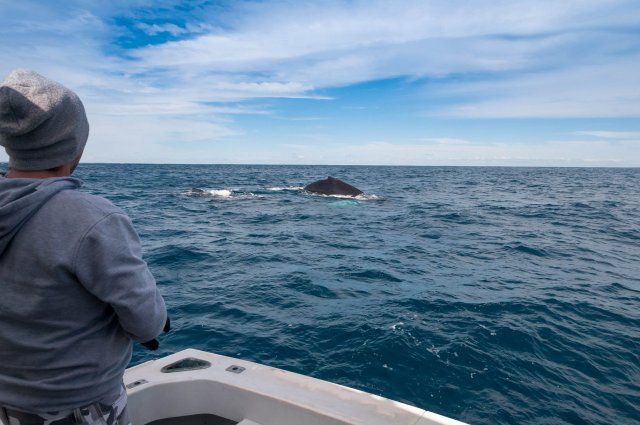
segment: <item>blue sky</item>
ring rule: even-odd
[[[257,1],[68,1],[0,0],[0,74],[4,76],[15,68],[30,68],[75,90],[84,101],[92,127],[84,162],[321,164],[595,166],[640,166],[640,3],[636,0],[549,0]]]

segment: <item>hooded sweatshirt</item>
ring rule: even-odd
[[[117,397],[120,391],[124,371],[131,358],[132,341],[146,342],[161,333],[167,317],[165,305],[152,276],[142,258],[139,239],[127,215],[105,199],[78,191],[82,182],[73,178],[29,179],[0,177],[0,404],[35,413],[53,412],[85,406],[97,401]]]

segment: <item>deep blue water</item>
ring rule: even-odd
[[[274,366],[350,386],[475,424],[640,424],[640,169],[498,168],[421,167],[81,165],[76,174],[86,182],[84,190],[108,197],[130,215],[142,239],[144,254],[166,300],[173,323],[173,331],[162,337],[158,353],[135,348],[133,364],[192,347]],[[358,202],[307,194],[298,188],[330,174],[363,189],[369,196]],[[211,191],[203,195],[191,193],[193,187]]]

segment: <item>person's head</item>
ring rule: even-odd
[[[72,172],[81,156],[89,134],[89,126],[83,105],[78,96],[71,90],[32,71],[19,69],[11,72],[0,85],[0,145],[4,146],[9,158],[9,169],[29,172],[53,170],[68,166]]]

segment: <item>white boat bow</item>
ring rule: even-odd
[[[462,422],[402,403],[351,388],[299,374],[242,360],[193,349],[188,349],[169,356],[132,367],[127,370],[124,377],[129,397],[129,411],[133,425],[362,425],[464,425]]]

